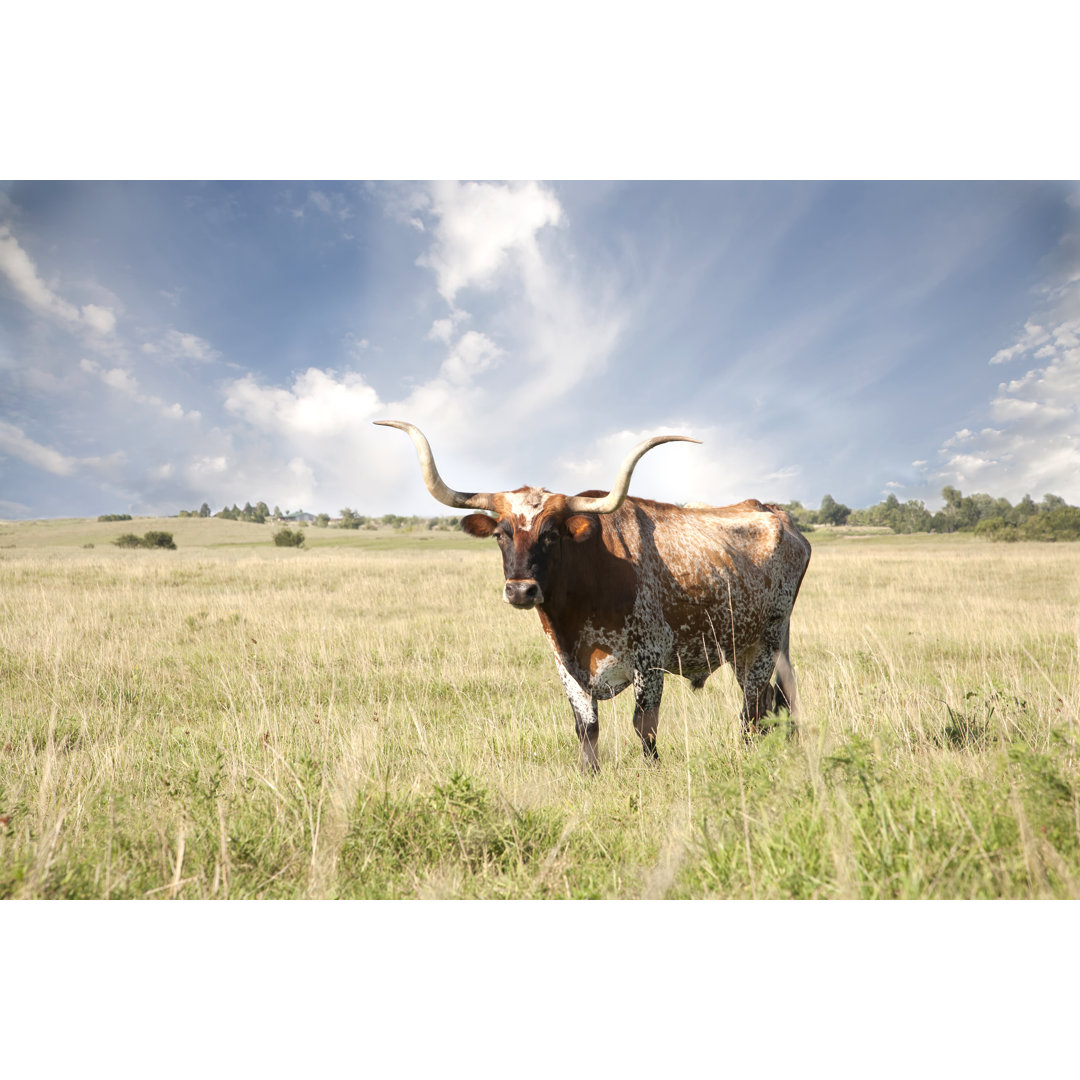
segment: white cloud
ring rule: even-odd
[[[571,254],[562,252],[556,243],[541,243],[541,234],[566,220],[555,194],[534,182],[515,184],[433,183],[425,210],[433,218],[431,247],[417,262],[435,271],[438,291],[451,307],[451,318],[435,320],[428,338],[450,343],[460,321],[469,315],[455,305],[459,291],[469,287],[498,293],[505,305],[503,316],[514,325],[519,340],[504,343],[522,376],[505,407],[533,415],[566,395],[580,383],[603,372],[626,322],[626,312],[616,299],[617,289],[594,269],[584,284]]]
[[[453,383],[462,384],[470,382],[480,373],[495,365],[503,355],[503,351],[487,336],[476,331],[468,331],[459,340],[443,363],[440,372]]]
[[[534,252],[536,232],[548,225],[558,224],[563,218],[562,209],[554,195],[533,181],[510,184],[436,182],[431,188],[431,211],[437,219],[432,248],[417,262],[436,271],[439,293],[453,306],[457,293],[465,287],[492,288],[499,274],[512,258],[528,256]]]
[[[28,464],[56,475],[63,476],[71,475],[75,470],[78,463],[75,459],[31,439],[17,426],[0,421],[0,451],[19,458]]]
[[[159,411],[161,415],[171,419],[186,419],[190,421],[198,421],[202,416],[197,410],[185,411],[179,403],[167,404],[158,396],[141,392],[136,378],[129,370],[119,368],[103,369],[97,362],[82,358],[80,362],[80,369],[86,373],[97,377],[107,386],[130,397],[139,404],[147,405]]]
[[[228,475],[212,476],[208,461],[188,468],[186,474],[192,486],[230,500],[229,491],[270,492],[279,504],[336,510],[346,505],[374,509],[404,509],[406,503],[426,502],[412,449],[402,436],[372,425],[374,419],[406,419],[430,434],[440,466],[452,485],[455,477],[471,477],[465,483],[483,484],[470,453],[487,443],[487,429],[481,421],[488,395],[474,384],[475,376],[498,358],[498,348],[483,335],[466,336],[433,379],[412,388],[403,399],[386,403],[361,374],[311,368],[297,375],[287,387],[262,385],[250,374],[225,384],[225,409],[243,425],[230,441]]]
[[[1023,328],[1023,332],[1012,346],[1000,350],[991,357],[989,363],[994,365],[1008,362],[1043,345],[1048,341],[1050,336],[1042,326],[1028,320]]]
[[[87,304],[81,309],[84,322],[95,332],[103,335],[110,334],[114,331],[116,323],[115,314],[109,309],[93,304]]]
[[[801,475],[802,471],[801,467],[793,465],[784,466],[773,472],[766,474],[762,479],[769,480],[789,480]]]
[[[1062,281],[1042,290],[1052,302],[1048,309],[1029,318],[1014,344],[995,353],[989,362],[996,365],[1025,357],[1040,362],[1015,379],[1001,383],[987,410],[997,427],[985,427],[976,434],[965,428],[946,441],[940,451],[942,465],[927,481],[960,486],[977,484],[982,491],[1016,500],[1026,494],[1040,495],[1049,492],[1061,495],[1071,502],[1080,503],[1080,321],[1080,275],[1067,265]]]
[[[335,193],[331,195],[319,190],[309,191],[308,200],[322,213],[342,221],[347,220],[353,216],[345,198],[341,193]]]
[[[40,277],[33,261],[6,225],[0,225],[0,270],[7,278],[17,294],[31,310],[73,328],[89,330],[92,335],[107,336],[115,330],[116,315],[109,309],[95,304],[88,304],[80,308],[62,297]]]
[[[209,342],[195,334],[183,332],[170,328],[158,342],[148,342],[143,344],[142,351],[158,361],[179,361],[190,360],[199,363],[210,363],[219,360],[222,355]]]
[[[452,318],[442,318],[434,321],[430,330],[427,336],[428,339],[442,342],[448,344],[452,336],[454,328],[454,324]]]
[[[638,430],[619,430],[596,438],[582,460],[559,460],[553,479],[537,478],[530,483],[559,484],[565,493],[594,488],[604,490],[611,485],[626,454],[633,446],[657,434],[680,434],[701,440],[701,445],[673,443],[654,448],[643,457],[635,469],[630,488],[630,493],[667,502],[727,505],[749,498],[773,501],[790,499],[788,483],[802,472],[798,465],[780,462],[772,456],[769,449],[739,430],[736,424],[727,424],[722,428],[696,428],[683,420]]]
[[[310,368],[295,379],[291,390],[262,386],[250,375],[228,383],[224,405],[230,412],[266,432],[324,438],[346,437],[360,425],[376,417],[380,404],[376,393],[360,374],[346,373],[339,379],[334,372]]]
[[[137,380],[127,371],[117,368],[105,370],[100,373],[100,378],[107,386],[127,394],[133,397],[139,396]]]

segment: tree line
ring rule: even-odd
[[[939,533],[970,532],[995,540],[1007,541],[1028,540],[1080,540],[1080,508],[1070,505],[1060,495],[1046,494],[1038,504],[1027,494],[1014,506],[1005,498],[996,498],[984,493],[965,495],[956,487],[948,485],[941,490],[945,505],[934,514],[927,510],[922,500],[900,501],[894,493],[875,506],[854,510],[836,501],[829,493],[824,496],[818,510],[808,510],[798,500],[784,505],[801,530],[812,531],[815,525],[854,525],[888,527],[895,533]]]
[[[1027,494],[1013,506],[1005,497],[996,498],[984,493],[965,494],[949,484],[941,490],[945,505],[935,513],[928,510],[921,499],[902,502],[891,493],[880,504],[856,510],[836,501],[831,494],[825,494],[816,510],[805,507],[798,499],[783,505],[803,532],[812,532],[816,526],[852,525],[886,527],[900,534],[971,532],[995,540],[1080,540],[1080,508],[1068,504],[1063,497],[1048,493],[1037,503]],[[366,516],[344,506],[336,520],[322,512],[310,522],[320,528],[375,529],[381,525],[406,532],[421,528],[447,530],[457,528],[460,518],[390,515]],[[261,500],[254,505],[247,501],[242,509],[234,503],[213,514],[205,501],[198,510],[180,510],[178,517],[211,517],[260,523],[270,520],[289,520],[290,515],[275,505],[272,511]],[[131,515],[104,515],[98,520],[129,520]]]
[[[349,507],[340,509],[338,519],[333,519],[327,512],[311,516],[310,524],[323,528],[333,527],[347,529],[375,529],[382,525],[405,531],[417,528],[438,529],[455,529],[461,521],[458,517],[403,516],[394,514],[371,516],[361,514]],[[205,501],[198,510],[181,509],[176,516],[182,518],[214,518],[243,521],[262,524],[274,520],[287,521],[296,519],[289,511],[283,512],[276,504],[271,512],[265,502],[259,501],[254,506],[248,501],[242,508],[235,504],[224,507],[215,513]],[[130,515],[102,515],[98,520],[130,520]],[[295,523],[304,527],[310,523],[306,520],[299,520]]]

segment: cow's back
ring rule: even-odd
[[[724,657],[754,649],[768,625],[788,617],[809,559],[809,545],[786,512],[751,499],[731,506],[685,508],[635,498],[633,511],[640,545],[642,584],[653,592],[673,635],[671,663],[676,671],[681,665],[689,676],[712,670],[720,660],[715,648],[722,645]]]

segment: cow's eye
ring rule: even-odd
[[[540,539],[541,544],[545,547],[551,547],[557,538],[557,535],[553,532],[546,532]]]

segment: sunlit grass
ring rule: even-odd
[[[0,532],[0,895],[30,897],[1064,897],[1080,895],[1078,776],[1080,545],[990,545],[959,537],[831,537],[817,544],[793,621],[792,646],[803,710],[797,740],[774,734],[746,748],[737,726],[738,694],[729,672],[717,673],[701,693],[669,678],[661,716],[659,769],[645,766],[630,722],[631,694],[600,704],[602,775],[582,777],[570,712],[536,619],[499,603],[500,563],[492,547],[454,534],[368,535],[308,529],[309,550],[275,549],[271,529],[243,522],[68,523],[47,541],[48,525],[5,525]],[[179,551],[122,551],[84,536],[125,531],[175,527]]]

